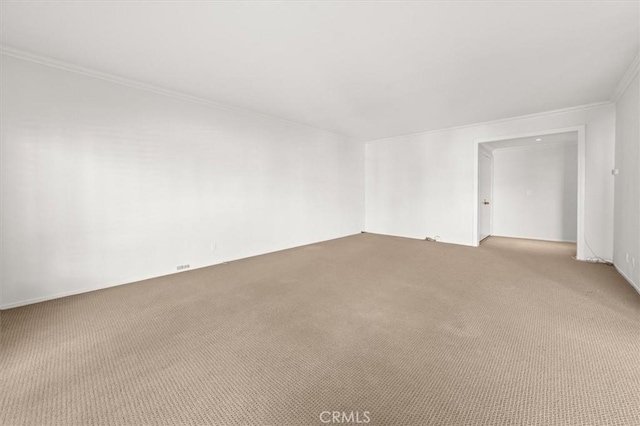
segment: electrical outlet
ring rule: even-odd
[[[177,266],[177,270],[182,270],[190,268],[190,265],[188,264],[184,264],[186,265],[179,265]]]
[[[626,251],[625,256],[626,263],[629,263],[629,259],[630,259],[628,251],[627,253]]]
[[[210,249],[213,253],[213,251],[217,251],[217,243],[215,242],[211,242],[210,245]]]
[[[632,268],[635,268],[635,257],[632,257],[632,263],[631,261],[632,265]]]

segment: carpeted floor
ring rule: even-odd
[[[3,311],[0,356],[0,425],[42,424],[77,425],[112,424],[322,425],[322,412],[345,412],[351,423],[368,421],[373,425],[640,425],[640,296],[609,266],[572,261],[573,244],[491,238],[477,248],[366,234],[336,240],[10,310]]]

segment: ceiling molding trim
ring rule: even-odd
[[[368,143],[374,143],[387,141],[395,139],[401,139],[419,136],[441,133],[495,124],[519,120],[528,119],[583,110],[598,108],[614,104],[610,101],[602,101],[604,102],[599,102],[553,110],[525,115],[511,117],[489,121],[470,124],[446,128],[418,132],[409,134],[387,137],[378,139],[366,140],[363,142]]]
[[[273,121],[288,125],[295,127],[302,128],[319,132],[353,142],[354,138],[282,118],[245,109],[215,102],[208,99],[195,96],[119,76],[79,66],[40,55],[3,45],[0,45],[0,54],[5,55],[62,70],[75,73],[121,85],[198,104],[254,118]]]
[[[629,67],[621,80],[614,91],[610,99],[614,103],[618,101],[640,70],[640,53],[639,53]]]

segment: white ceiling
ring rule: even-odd
[[[193,2],[2,2],[2,45],[226,104],[365,140],[475,123],[608,100],[639,50],[639,2]]]
[[[511,139],[491,142],[487,142],[480,144],[492,151],[499,149],[530,146],[536,146],[560,143],[566,144],[571,143],[577,143],[578,139],[578,135],[577,131],[570,131],[572,132],[567,132],[544,135]]]

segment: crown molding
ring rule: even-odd
[[[602,101],[604,102],[599,102],[564,108],[525,115],[511,117],[489,121],[481,122],[458,126],[424,131],[401,135],[393,136],[365,141],[365,143],[372,143],[388,141],[390,140],[414,137],[460,130],[476,127],[502,123],[507,122],[525,119],[530,119],[540,117],[577,111],[597,108],[614,104],[610,101]]]
[[[640,53],[639,53],[629,67],[621,80],[614,91],[610,99],[614,103],[618,101],[640,70]]]
[[[48,57],[3,45],[0,45],[0,54],[78,74],[145,91],[203,105],[225,111],[239,114],[250,117],[277,122],[291,126],[315,131],[350,141],[354,138],[282,118],[245,109],[215,102],[211,100],[191,95],[154,85],[112,74],[106,73],[92,69],[83,67]]]
[[[255,118],[279,122],[291,126],[315,131],[350,141],[369,142],[377,142],[401,138],[432,134],[506,122],[513,121],[600,107],[615,103],[633,79],[640,69],[640,53],[635,59],[625,74],[609,101],[588,104],[548,111],[458,126],[424,131],[369,140],[355,138],[274,116],[260,113],[229,105],[218,103],[208,99],[195,96],[111,74],[79,66],[22,50],[0,44],[0,54],[83,75],[117,84],[206,106]]]

